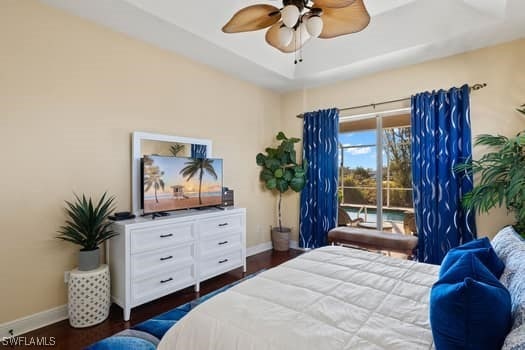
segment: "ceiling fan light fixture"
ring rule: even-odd
[[[280,45],[284,47],[288,46],[292,41],[293,37],[294,39],[294,34],[293,30],[284,25],[282,25],[279,29],[279,31],[278,36]]]
[[[222,29],[224,33],[237,33],[253,31],[268,28],[265,35],[266,42],[274,48],[284,53],[295,53],[295,63],[302,62],[302,48],[312,38],[329,39],[358,32],[367,27],[370,21],[370,17],[363,0],[272,0],[282,2],[282,8],[266,4],[251,5],[243,8],[235,13]]]
[[[300,16],[300,12],[298,7],[294,5],[286,5],[281,11],[282,20],[286,27],[291,28],[292,28],[296,25],[298,20]]]
[[[317,15],[314,15],[309,17],[306,21],[306,28],[309,34],[313,37],[318,38],[321,33],[322,32],[324,23],[321,17]]]

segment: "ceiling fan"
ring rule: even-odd
[[[234,33],[254,31],[270,27],[266,33],[266,42],[282,52],[291,53],[300,50],[311,37],[318,37],[324,39],[332,38],[361,31],[370,23],[370,16],[362,0],[283,0],[283,7],[279,8],[266,4],[252,5],[239,10],[221,30],[226,33]]]

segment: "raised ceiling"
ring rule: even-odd
[[[220,29],[236,11],[251,4],[266,3],[280,7],[280,0],[219,0],[197,1],[149,0],[40,0],[45,3],[68,11],[134,37],[178,53],[227,72],[242,79],[279,91],[285,91],[319,85],[388,69],[400,67],[525,37],[525,0],[364,0],[372,19],[370,25],[361,32],[328,40],[314,39],[307,43],[303,51],[304,62],[294,65],[294,54],[284,54],[266,44],[264,40],[264,31],[235,34],[224,34]]]

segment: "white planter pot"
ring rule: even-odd
[[[100,265],[100,249],[98,248],[94,250],[85,251],[81,250],[79,251],[78,268],[79,271],[88,271],[97,269]]]

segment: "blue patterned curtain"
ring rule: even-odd
[[[465,174],[457,174],[453,167],[472,158],[469,95],[469,87],[465,85],[459,89],[453,87],[450,91],[426,92],[413,96],[411,101],[412,143],[412,166],[415,214],[419,242],[417,255],[419,261],[432,264],[439,264],[450,249],[476,238],[476,233],[474,213],[463,209],[461,205],[461,197],[473,188],[472,176]]]
[[[195,158],[202,159],[207,157],[207,149],[206,145],[194,144],[192,144],[191,147],[191,158]]]
[[[301,193],[301,208],[299,236],[299,247],[304,248],[317,248],[327,244],[327,232],[336,226],[338,171],[338,144],[339,114],[337,108],[304,114],[303,139],[303,153],[308,165],[306,186]]]

